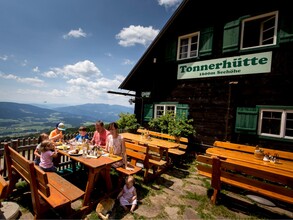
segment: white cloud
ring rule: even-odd
[[[87,37],[87,34],[80,28],[77,30],[70,30],[67,34],[63,35],[64,40],[65,39],[76,38],[85,37],[83,38]]]
[[[105,53],[106,56],[111,57],[112,57],[112,54],[110,53]]]
[[[87,102],[89,103],[93,102],[97,102],[109,104],[117,104],[117,102],[122,104],[122,102],[128,103],[129,97],[118,97],[114,95],[108,94],[107,91],[112,90],[116,90],[125,78],[125,76],[121,75],[117,75],[112,79],[104,77],[96,65],[92,62],[88,60],[84,60],[71,65],[67,65],[61,68],[57,67],[53,68],[42,75],[46,77],[56,81],[51,87],[46,87],[47,91],[44,89],[40,91],[39,95],[35,95],[36,98],[41,99],[42,97],[46,97],[46,101],[54,103],[60,102],[60,100],[64,99],[64,102],[73,103]]]
[[[38,102],[43,103],[45,100],[47,103],[64,104],[97,103],[129,105],[128,103],[129,97],[110,94],[106,91],[115,91],[126,77],[122,75],[116,75],[110,78],[105,77],[94,63],[88,60],[81,61],[74,64],[66,65],[63,67],[55,67],[41,75],[47,78],[45,81],[38,78],[22,78],[13,74],[5,74],[0,71],[0,79],[3,83],[3,79],[10,80],[4,83],[8,86],[0,88],[0,94],[9,88],[8,83],[9,84],[16,84],[16,82],[25,84],[30,86],[27,88],[23,88],[20,86],[18,87],[22,89],[15,89],[13,93],[3,96],[2,99],[7,101],[20,100],[25,103],[31,103],[33,98],[33,102]],[[34,69],[39,70],[36,66]],[[37,87],[39,89],[33,89]]]
[[[23,61],[22,61],[21,65],[23,66],[27,66],[28,62],[29,61],[25,60]]]
[[[55,78],[59,76],[66,78],[67,78],[71,77],[78,78],[80,77],[89,79],[93,77],[96,78],[101,76],[102,75],[100,71],[95,65],[94,63],[88,60],[83,60],[85,61],[80,61],[72,65],[67,65],[62,68],[51,68],[51,70],[47,72],[46,72],[42,75],[49,78]]]
[[[135,62],[128,59],[124,59],[123,63],[121,64],[126,65],[133,65],[134,63]]]
[[[2,55],[4,56],[0,56],[0,60],[7,61],[8,60],[8,56],[6,55]]]
[[[57,73],[51,70],[46,72],[45,71],[42,75],[45,77],[50,78],[55,78],[59,75]]]
[[[39,67],[37,65],[34,69],[33,67],[33,72],[40,72]]]
[[[182,1],[183,0],[158,0],[159,5],[161,6],[165,6],[167,8],[174,7],[172,6],[178,7],[179,5]]]
[[[0,78],[2,78],[8,80],[14,80],[20,83],[28,84],[34,86],[39,87],[44,86],[44,81],[40,79],[36,78],[38,77],[33,78],[25,77],[27,78],[22,78],[12,74],[6,74],[0,73]]]
[[[145,46],[148,46],[158,34],[159,32],[159,30],[155,29],[154,30],[152,26],[147,27],[130,25],[129,27],[125,28],[124,28],[116,35],[116,39],[120,40],[119,41],[119,45],[123,46],[124,47],[134,46],[136,44],[141,44]]]

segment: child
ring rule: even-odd
[[[39,165],[44,171],[49,172],[56,172],[57,170],[53,163],[53,158],[57,157],[57,149],[55,149],[55,146],[53,142],[49,140],[46,140],[41,143],[40,148],[41,153],[40,157],[40,161]]]
[[[125,182],[125,186],[124,184],[123,188],[119,194],[118,193],[117,199],[119,199],[120,203],[120,204],[124,209],[126,211],[128,210],[126,206],[132,205],[131,206],[130,212],[133,213],[135,208],[137,204],[137,196],[136,189],[134,186],[134,177],[131,175],[130,175],[126,178]]]
[[[82,126],[79,128],[79,134],[72,140],[75,140],[79,142],[83,142],[83,138],[85,140],[89,140],[89,137],[88,136],[86,127]]]
[[[55,129],[50,132],[49,139],[53,141],[54,142],[61,142],[63,139],[63,131],[67,130],[65,128],[65,127],[64,123],[60,122],[61,123],[57,123]]]
[[[40,156],[41,152],[40,150],[41,142],[45,140],[48,140],[49,139],[49,135],[45,133],[44,133],[40,134],[40,135],[38,139],[38,144],[34,152],[35,157],[34,161],[36,165],[39,165],[40,161]]]

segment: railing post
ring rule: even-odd
[[[11,147],[16,150],[18,150],[19,142],[18,138],[17,140],[11,140],[11,144],[12,146]]]

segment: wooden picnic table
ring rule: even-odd
[[[293,161],[286,160],[282,159],[279,159],[277,163],[273,163],[269,161],[264,161],[261,159],[256,159],[252,153],[247,153],[231,150],[218,148],[214,147],[211,147],[206,150],[206,154],[216,156],[220,158],[225,159],[228,161],[234,161],[237,163],[242,163],[240,164],[245,165],[248,167],[257,165],[260,168],[258,169],[269,170],[273,172],[278,173],[282,172],[285,175],[289,175],[287,176],[293,177]]]
[[[97,158],[85,158],[82,156],[73,156],[68,153],[68,151],[60,150],[58,150],[59,153],[69,157],[75,162],[78,162],[82,164],[88,168],[88,177],[83,201],[83,205],[89,205],[90,201],[90,196],[93,190],[95,181],[95,176],[103,169],[107,170],[106,171],[105,179],[108,192],[112,191],[112,183],[110,175],[111,165],[116,162],[122,160],[122,157],[117,156],[113,157],[105,156],[100,156]]]
[[[129,133],[125,132],[127,133],[121,133],[121,134],[124,138],[136,143],[140,143],[145,145],[148,146],[154,145],[160,148],[165,152],[167,164],[168,163],[170,162],[168,154],[169,149],[174,149],[179,147],[179,144],[174,142],[169,141],[162,139],[152,137],[150,138],[145,138],[141,135],[139,134]]]

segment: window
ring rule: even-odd
[[[166,114],[167,111],[172,111],[176,117],[185,117],[187,118],[189,114],[189,105],[175,102],[159,102],[161,103],[145,104],[144,103],[143,110],[143,121],[146,122],[150,121],[152,118],[156,118],[161,117],[161,116]]]
[[[178,47],[177,60],[179,60],[196,57],[198,56],[198,46],[199,36],[199,32],[197,32],[192,34],[179,37],[178,42]]]
[[[176,106],[174,105],[155,105],[155,117],[153,118],[158,118],[166,114],[166,112],[173,112],[175,116],[176,114]]]
[[[260,109],[259,114],[260,114],[259,121],[259,127],[258,131],[259,135],[263,136],[274,137],[289,139],[293,139],[293,110],[277,109]]]
[[[277,12],[273,12],[253,17],[252,17],[242,20],[241,45],[241,49],[247,49],[260,47],[272,45],[275,45],[277,41],[277,30],[278,16],[278,12],[276,11]]]

